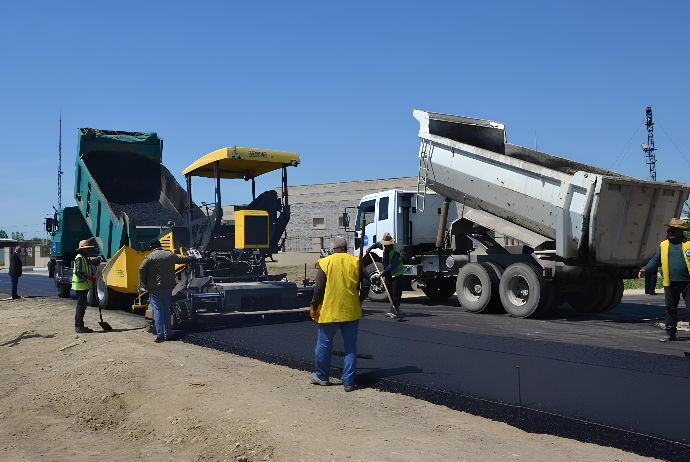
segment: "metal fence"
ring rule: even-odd
[[[323,248],[330,248],[330,239],[335,236],[341,236],[347,239],[348,243],[348,248],[351,249],[354,247],[354,233],[343,233],[341,234],[333,234],[322,236],[288,236],[285,240],[282,248],[281,249],[282,252],[304,252],[319,251]]]

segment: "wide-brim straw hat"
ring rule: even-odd
[[[384,245],[390,245],[395,243],[395,238],[394,240],[389,232],[385,232],[381,240],[381,244]]]
[[[91,243],[87,240],[83,240],[79,242],[79,246],[76,250],[78,251],[84,249],[89,249],[94,248],[94,246],[89,244]]]
[[[663,226],[685,230],[689,230],[686,228],[684,224],[684,220],[677,218],[672,218],[668,224],[664,224]]]

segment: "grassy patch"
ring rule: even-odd
[[[645,279],[624,279],[624,290],[635,289],[644,289],[645,285]],[[658,278],[656,286],[656,289],[663,289],[663,278]]]

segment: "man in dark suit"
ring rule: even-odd
[[[10,257],[9,274],[11,281],[11,295],[12,299],[17,299],[21,298],[17,292],[18,280],[22,273],[22,263],[21,258],[19,254],[20,246],[16,246]]]

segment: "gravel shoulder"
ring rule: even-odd
[[[25,299],[0,303],[0,460],[96,461],[100,460],[249,461],[422,461],[435,460],[626,461],[653,460],[616,449],[545,435],[531,434],[503,424],[395,394],[366,389],[345,394],[341,386],[319,387],[310,385],[306,373],[179,342],[153,343],[153,336],[143,331],[138,321],[121,313],[106,312],[104,316],[116,331],[101,333],[97,323],[98,310],[87,309],[86,323],[96,332],[77,336],[73,331],[74,301],[54,299]]]

